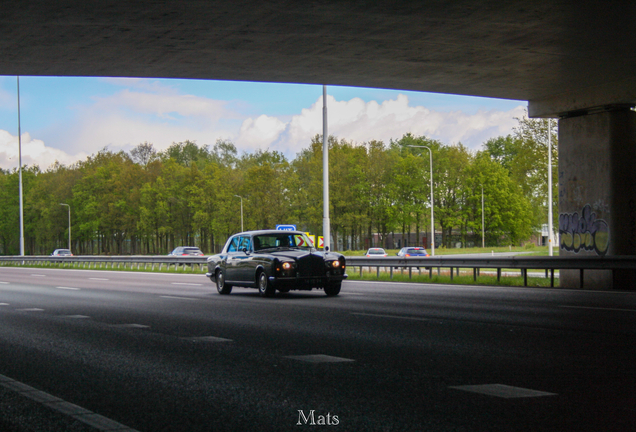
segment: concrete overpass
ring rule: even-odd
[[[326,1],[300,2],[280,0],[266,1],[120,1],[39,0],[3,4],[0,19],[0,75],[167,77],[328,84],[414,90],[524,100],[528,101],[530,116],[559,118],[559,193],[560,229],[574,240],[561,254],[586,255],[636,255],[636,114],[636,10],[635,2],[482,0],[478,1]],[[635,288],[636,277],[629,272],[612,280],[608,274],[597,274],[597,287]],[[562,285],[577,285],[576,275],[562,274]]]

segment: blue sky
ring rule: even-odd
[[[290,159],[307,146],[314,135],[322,133],[322,86],[316,85],[169,79],[104,78],[74,77],[20,77],[20,93],[23,164],[36,164],[45,169],[56,161],[68,165],[107,147],[112,151],[128,150],[145,141],[152,143],[157,150],[163,150],[172,143],[190,140],[202,145],[213,145],[218,138],[232,141],[241,153],[268,149],[282,152]],[[514,118],[523,116],[526,102],[429,93],[348,87],[327,86],[329,134],[361,144],[372,139],[383,140],[398,139],[407,132],[440,140],[446,144],[461,143],[476,150],[489,138],[510,133],[517,122]],[[15,76],[0,76],[0,168],[8,169],[17,168],[18,119],[17,114],[17,81]]]

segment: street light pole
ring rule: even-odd
[[[552,198],[552,176],[551,139],[551,119],[548,119],[548,234],[549,252],[549,256],[553,256],[553,229]]]
[[[70,205],[64,203],[60,203],[61,206],[67,206],[68,208],[68,232],[69,230],[68,237],[68,249],[71,250],[71,212]]]
[[[330,219],[329,176],[329,147],[328,142],[327,91],[326,85],[323,85],[323,232],[324,250],[328,251],[331,243],[330,232]]]
[[[481,190],[482,208],[482,212],[481,210],[482,216],[482,248],[485,248],[485,227],[484,220],[485,222],[484,213],[484,202],[483,185],[481,185]]]
[[[427,146],[421,146],[409,145],[406,147],[420,148],[424,148],[428,149],[430,157],[430,191],[431,213],[431,248],[432,256],[435,256],[435,241],[434,218],[434,202],[433,179],[433,165],[432,150]]]
[[[243,217],[243,197],[242,197],[238,195],[234,195],[235,197],[239,197],[241,201],[240,202],[241,221],[241,232],[244,232]]]
[[[19,152],[19,208],[20,216],[19,214],[20,230],[20,256],[25,256],[24,226],[24,218],[23,195],[22,167],[21,131],[20,110],[20,95],[19,76],[17,76],[17,93],[18,115],[18,130]]]

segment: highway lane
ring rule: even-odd
[[[281,431],[323,427],[357,431],[411,431],[634,430],[636,415],[634,358],[636,353],[636,297],[633,293],[386,283],[345,281],[341,296],[328,299],[321,291],[294,292],[271,299],[260,298],[255,290],[235,289],[231,296],[220,296],[205,276],[100,271],[0,268],[0,374],[137,431]]]

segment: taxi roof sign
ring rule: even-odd
[[[291,231],[296,231],[296,225],[276,225],[276,230]]]

